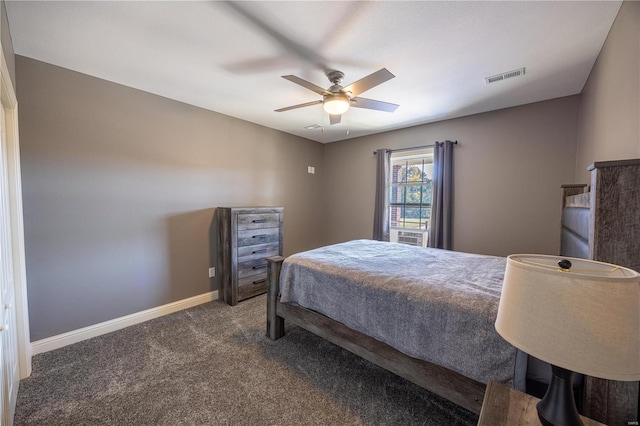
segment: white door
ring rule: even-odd
[[[0,109],[1,118],[0,123],[1,138],[0,157],[0,392],[1,412],[0,425],[12,425],[19,382],[18,355],[18,346],[15,308],[13,263],[11,233],[11,220],[9,198],[5,109],[4,104]]]

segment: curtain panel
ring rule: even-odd
[[[373,239],[380,241],[390,241],[389,208],[389,193],[390,171],[391,151],[387,149],[379,149],[376,151],[377,157],[376,182],[373,235]]]
[[[434,145],[434,167],[432,184],[433,192],[429,238],[428,246],[431,247],[452,250],[453,204],[453,151],[455,142],[448,140],[444,142],[436,142]]]

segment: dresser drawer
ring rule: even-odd
[[[280,234],[280,229],[277,227],[273,228],[257,229],[238,230],[237,241],[237,246],[240,247],[275,242],[279,242]]]
[[[248,246],[238,247],[237,254],[238,262],[243,262],[245,261],[275,256],[279,254],[279,242],[272,242],[274,243],[260,244]]]
[[[256,286],[264,284],[266,284],[267,280],[267,273],[265,272],[257,275],[255,275],[243,278],[238,280],[238,287],[252,286]]]
[[[261,274],[245,278],[238,280],[238,295],[239,299],[245,299],[265,292],[267,285],[267,273]]]
[[[256,229],[265,228],[275,228],[279,227],[280,219],[280,215],[277,213],[258,213],[254,214],[239,214],[237,220],[237,224],[238,230]]]
[[[239,280],[247,277],[259,274],[266,273],[267,269],[267,262],[266,258],[262,258],[258,259],[242,262],[238,262],[237,276]]]

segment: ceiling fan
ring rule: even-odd
[[[336,70],[330,70],[326,71],[326,76],[333,85],[326,90],[314,84],[293,75],[281,76],[285,79],[297,84],[323,96],[322,100],[314,101],[287,107],[275,110],[277,112],[281,112],[304,107],[322,104],[324,109],[330,116],[330,123],[331,125],[340,123],[342,114],[347,111],[350,106],[388,112],[394,112],[400,105],[359,97],[358,95],[366,91],[395,77],[394,75],[385,68],[383,68],[345,87],[340,86],[345,74]]]

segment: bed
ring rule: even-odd
[[[521,390],[526,386],[527,377],[541,377],[540,366],[504,342],[497,341],[494,326],[505,259],[370,241],[360,240],[301,253],[285,259],[279,256],[268,259],[267,334],[273,341],[283,336],[285,321],[306,329],[475,413],[480,411],[488,377]],[[591,258],[640,270],[640,166],[640,159],[595,163],[590,168],[592,175],[590,191],[586,185],[563,185],[561,255]],[[397,325],[398,318],[411,317],[421,309],[414,305],[419,298],[411,287],[417,276],[430,275],[427,258],[439,258],[438,268],[458,271],[465,297],[451,298],[435,291],[440,304],[435,307],[436,317],[421,317],[423,327],[413,331],[413,337],[425,331],[424,324],[431,324],[441,317],[438,334],[443,340],[432,344],[424,342],[415,347],[389,339],[389,330],[406,332],[405,325]],[[585,378],[584,415],[607,424],[632,424],[638,420],[638,383],[608,381]],[[371,276],[379,276],[382,288],[371,293],[359,293],[353,298],[342,297],[347,280],[345,270],[355,268],[357,280],[371,281]],[[449,317],[455,299],[479,295],[480,311],[462,309],[462,317]],[[373,329],[364,327],[370,319],[345,317],[355,303],[366,313],[382,311],[384,320],[373,320]],[[398,279],[398,273],[388,273],[393,269],[410,272],[401,278],[401,287],[409,288],[408,295],[395,291],[390,282]],[[292,283],[305,281],[305,274],[312,288],[310,293],[300,292]],[[338,283],[332,295],[318,291],[318,286]],[[388,301],[399,301],[400,313],[389,314]],[[486,317],[476,322],[469,319],[479,312]],[[471,334],[464,328],[472,324],[478,326]],[[320,262],[313,267],[315,256],[319,255]],[[440,285],[449,278],[440,276]],[[300,265],[293,267],[288,265],[299,261]],[[426,269],[414,269],[415,264]]]
[[[356,240],[295,254],[289,258],[275,257],[269,259],[269,272],[267,334],[274,340],[283,336],[285,320],[319,335],[475,413],[480,411],[486,383],[491,380],[512,385],[524,377],[526,365],[520,362],[515,349],[498,335],[494,327],[505,266],[506,258],[456,252],[369,240]]]

